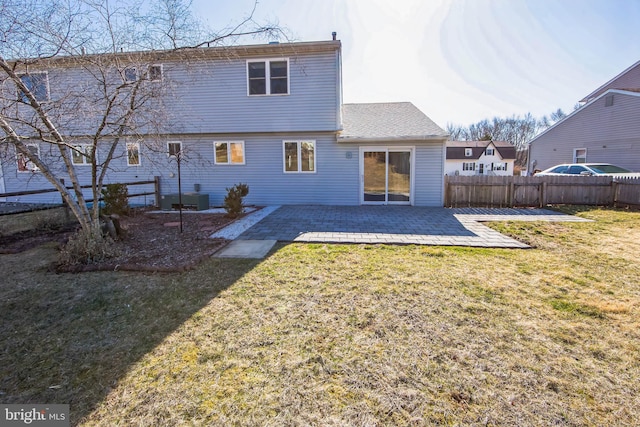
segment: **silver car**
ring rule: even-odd
[[[563,164],[555,166],[535,174],[537,176],[551,175],[576,176],[608,176],[631,177],[640,177],[640,173],[632,172],[627,169],[607,163],[580,163],[576,164]]]

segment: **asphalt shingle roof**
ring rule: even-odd
[[[421,111],[410,102],[401,102],[399,103],[344,104],[342,109],[343,119],[343,131],[338,135],[339,140],[409,140],[442,139],[449,135]]]
[[[488,145],[492,143],[502,158],[503,159],[516,159],[516,151],[514,146],[508,142],[504,141],[446,141],[446,159],[452,160],[453,159],[479,159],[485,151]],[[472,148],[472,156],[465,156],[465,148]]]

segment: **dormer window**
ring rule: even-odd
[[[285,95],[289,93],[289,64],[288,59],[270,59],[272,60],[252,61],[247,61],[248,95]]]
[[[485,151],[485,155],[489,156],[493,156],[495,153],[495,149],[493,148],[487,148]]]
[[[472,157],[473,153],[473,152],[472,148],[465,148],[465,157]]]

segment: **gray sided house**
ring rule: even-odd
[[[634,171],[640,171],[640,61],[591,93],[581,100],[584,105],[534,138],[529,145],[529,158],[528,167],[530,171],[543,170],[561,163],[599,162],[615,164]]]
[[[182,152],[181,177],[183,192],[208,193],[211,206],[221,206],[227,187],[246,182],[251,190],[244,203],[257,205],[294,204],[355,205],[364,204],[403,204],[425,206],[442,206],[446,133],[411,103],[342,104],[341,41],[334,41],[253,45],[225,48],[199,48],[187,63],[169,53],[147,52],[142,55],[157,55],[152,74],[167,85],[160,115],[167,125],[161,134],[130,136],[122,145],[107,178],[107,182],[127,182],[160,177],[161,194],[169,194],[178,192],[178,174],[176,158],[170,154],[177,150]],[[14,153],[2,162],[4,192],[52,187]],[[16,201],[58,202],[60,196],[49,194],[9,198]],[[50,97],[55,97],[58,74],[71,73],[75,70],[48,70]],[[34,139],[32,144],[42,157],[49,155],[43,144]],[[78,162],[76,168],[82,175],[84,165]]]

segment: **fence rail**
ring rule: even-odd
[[[160,193],[160,184],[159,177],[155,177],[153,180],[119,183],[127,186],[127,187],[154,184],[154,191],[141,192],[128,194],[129,198],[153,195],[155,199],[154,204],[159,207]],[[33,190],[5,193],[0,193],[0,198],[9,197],[17,197],[21,196],[42,194],[54,192],[58,192],[58,190],[54,188],[48,188],[50,189]],[[85,189],[92,188],[92,185],[81,185],[80,188]],[[93,199],[84,199],[88,203],[93,202]],[[72,190],[74,186],[66,186],[67,189]],[[104,184],[105,187],[108,184]]]
[[[596,205],[624,207],[640,207],[640,178],[597,177],[592,176],[445,176],[445,207],[477,206],[492,207],[542,207],[548,204]]]

